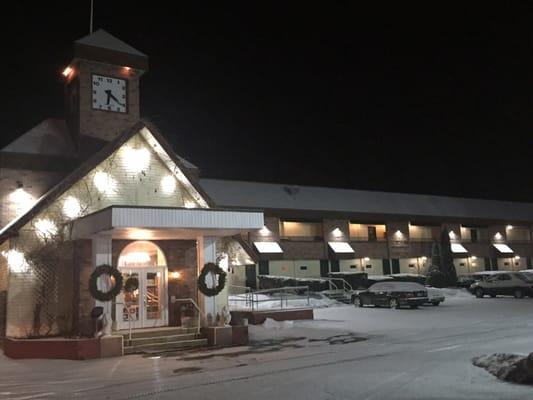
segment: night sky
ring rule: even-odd
[[[284,1],[265,9],[248,3],[210,7],[203,1],[194,6],[177,5],[178,11],[171,11],[164,1],[122,2],[95,0],[95,29],[102,28],[150,56],[150,71],[142,78],[141,95],[142,115],[152,120],[173,143],[177,153],[199,166],[206,177],[488,198],[533,201],[533,5],[513,9],[459,6],[455,8],[448,2],[426,8],[387,8],[386,3],[374,11],[325,1],[320,9],[307,5],[288,7]],[[8,7],[3,5],[3,34],[1,114],[3,146],[46,117],[63,117],[63,82],[59,73],[70,60],[73,41],[89,33],[89,0],[64,2],[18,2]]]

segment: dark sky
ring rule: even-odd
[[[387,8],[386,2],[374,11],[325,1],[322,8],[278,2],[271,8],[223,2],[212,8],[202,1],[195,6],[176,5],[177,11],[172,11],[164,1],[122,2],[95,0],[95,28],[103,28],[150,56],[150,71],[142,78],[141,97],[142,115],[151,119],[174,144],[177,152],[199,166],[206,177],[320,185],[326,186],[533,201],[533,13],[533,6],[488,8],[441,3],[425,8]],[[2,101],[2,145],[7,143],[46,117],[63,115],[63,90],[60,72],[70,59],[73,41],[88,33],[89,0],[64,2],[20,2],[3,9]]]

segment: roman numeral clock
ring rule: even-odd
[[[94,74],[92,76],[92,109],[123,113],[127,113],[127,80],[118,78]]]

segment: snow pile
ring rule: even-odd
[[[502,380],[518,383],[533,384],[533,353],[527,356],[503,353],[497,353],[473,358],[472,361],[474,365],[485,369]]]
[[[294,321],[289,320],[281,321],[277,321],[271,318],[265,318],[267,319],[263,322],[262,326],[267,329],[273,329],[277,330],[284,329],[292,328],[294,324]]]

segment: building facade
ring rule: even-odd
[[[228,287],[217,297],[205,297],[198,292],[197,279],[201,268],[208,262],[217,263],[228,272],[230,285],[256,287],[258,274],[298,277],[321,277],[333,272],[363,271],[375,275],[401,273],[424,274],[429,264],[432,243],[445,229],[450,236],[459,275],[487,269],[523,269],[531,267],[533,204],[297,186],[201,179],[198,168],[180,157],[155,126],[141,119],[139,81],[148,68],[147,56],[102,30],[76,41],[72,63],[64,70],[66,115],[65,120],[47,119],[0,150],[0,337],[27,338],[56,335],[81,336],[95,333],[91,313],[95,306],[102,306],[114,330],[180,326],[179,300],[191,300],[199,304],[203,315],[217,315],[227,303]],[[104,264],[118,270],[125,281],[136,282],[138,288],[131,293],[121,292],[113,302],[100,302],[92,297],[89,279],[95,268]],[[99,290],[114,286],[111,280],[98,282]]]

